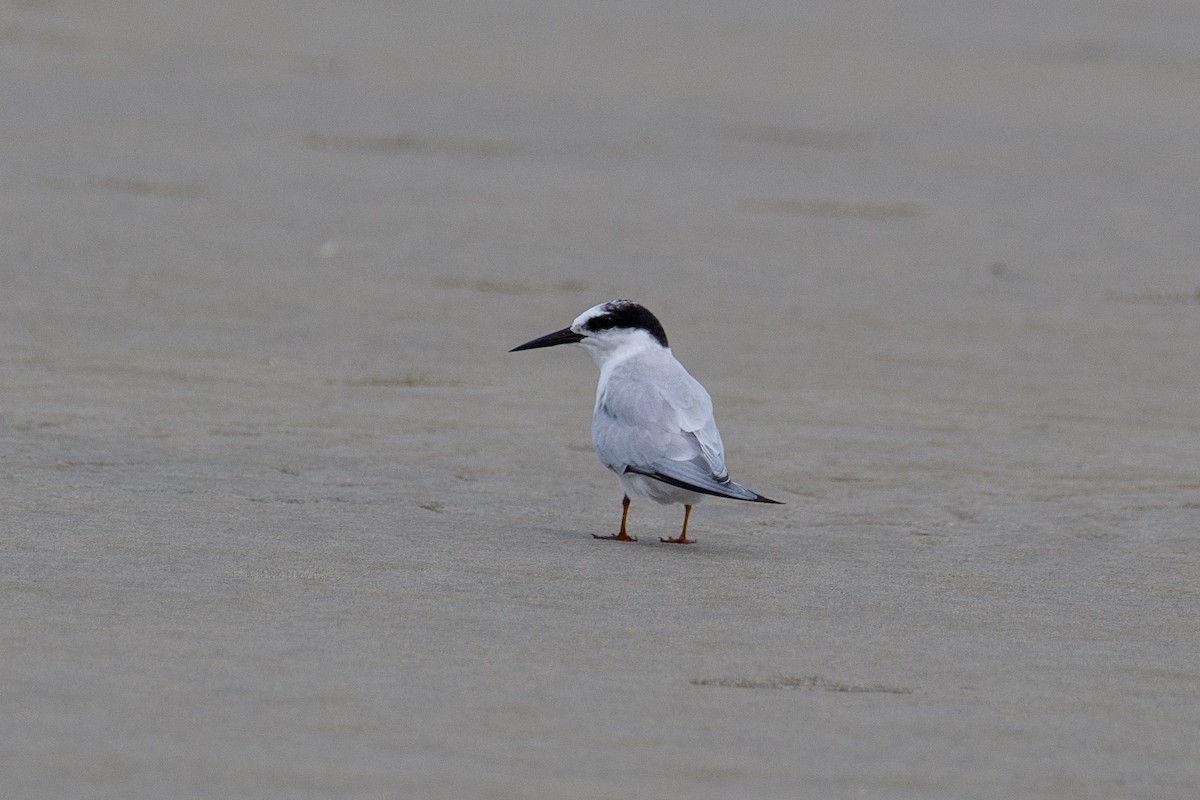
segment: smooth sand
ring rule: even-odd
[[[1200,70],[1194,57],[1200,14],[1192,3],[950,4],[777,4],[712,12],[684,2],[646,5],[170,2],[8,3],[0,12],[0,417],[3,529],[0,539],[0,765],[6,798],[1102,798],[1193,799],[1200,784],[1200,261]],[[713,393],[734,478],[787,506],[705,502],[693,516],[694,547],[658,545],[680,522],[677,509],[634,505],[632,546],[592,540],[618,525],[620,490],[589,450],[594,368],[580,351],[505,352],[616,296],[637,298],[661,316],[679,357]]]

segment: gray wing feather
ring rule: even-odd
[[[697,470],[707,473],[709,480],[719,483],[727,479],[722,442],[712,414],[712,403],[707,391],[668,354],[661,359],[628,361],[616,367],[598,394],[593,426],[593,438],[597,453],[606,465],[618,471],[630,467],[669,473],[663,466],[676,462],[693,465],[687,471]]]
[[[772,503],[776,502],[761,496],[730,480],[717,481],[697,462],[686,462],[668,461],[657,464],[649,470],[633,467],[627,467],[627,471],[645,475],[679,487],[707,494],[736,499]]]

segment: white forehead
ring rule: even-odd
[[[601,303],[596,305],[579,315],[570,326],[573,331],[578,332],[582,331],[584,325],[590,320],[608,313],[606,309],[607,303]]]

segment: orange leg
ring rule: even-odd
[[[660,542],[666,543],[687,544],[695,543],[695,539],[688,539],[686,535],[688,522],[692,506],[690,505],[685,505],[685,516],[681,533],[679,537],[674,539],[664,538],[660,538]]]
[[[622,502],[623,508],[622,519],[619,534],[604,536],[593,534],[594,538],[599,539],[623,541],[637,541],[637,538],[629,536],[626,530],[626,524],[630,503],[630,498],[625,495]]]

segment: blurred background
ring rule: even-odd
[[[12,797],[388,796],[461,797],[1192,797],[1197,783],[1197,455],[1200,330],[1200,6],[1193,2],[630,3],[13,0],[0,7],[0,493],[6,520],[0,540],[0,745]],[[589,535],[617,524],[619,493],[589,451],[588,424],[595,373],[580,353],[505,353],[616,296],[642,301],[662,319],[678,357],[713,392],[734,478],[788,504],[769,515],[711,502],[696,514],[699,556],[596,549]],[[644,535],[677,525],[674,511],[646,508],[633,517]]]

